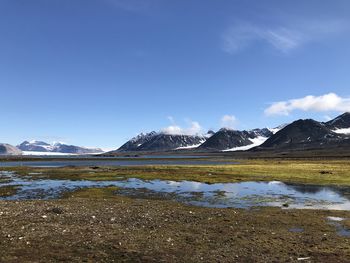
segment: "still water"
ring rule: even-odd
[[[146,181],[134,178],[130,179],[122,179],[114,181],[94,181],[82,180],[78,181],[68,180],[59,180],[39,179],[40,174],[32,174],[31,177],[20,177],[11,172],[0,171],[0,187],[11,186],[17,186],[17,192],[10,196],[0,198],[4,200],[50,199],[58,198],[65,192],[84,188],[97,187],[117,186],[120,189],[115,191],[115,194],[124,195],[139,198],[154,198],[174,200],[188,204],[209,207],[222,207],[245,208],[260,206],[274,206],[286,208],[297,208],[341,210],[350,210],[350,187],[323,186],[292,184],[288,184],[276,181],[268,182],[216,183],[212,184],[190,181],[182,181],[152,180]]]
[[[48,160],[50,159],[40,160],[40,159],[33,161],[6,161],[0,162],[0,167],[16,167],[20,166],[37,167],[53,167],[76,166],[132,166],[155,165],[214,165],[233,164],[236,162],[232,161],[223,161],[207,160],[202,157],[193,158],[189,157],[182,159],[180,157],[163,159],[159,157],[153,159],[149,158],[140,159],[134,158],[130,158],[110,159],[112,160],[98,158],[94,158],[86,160],[74,160],[74,158],[70,158],[70,160],[62,159],[63,160],[56,159]]]

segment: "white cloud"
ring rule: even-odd
[[[301,98],[297,99],[293,99],[286,101],[282,101],[274,103],[265,110],[265,115],[289,115],[292,111],[297,110],[305,111],[324,112],[334,111],[341,112],[350,112],[350,98],[343,98],[334,93],[330,93],[320,96],[308,96]]]
[[[187,121],[189,122],[189,126],[185,128],[182,127],[176,124],[173,118],[170,119],[172,125],[169,126],[162,129],[161,130],[163,133],[175,135],[194,135],[201,134],[203,129],[199,123],[195,121]]]
[[[237,123],[237,118],[233,115],[224,115],[221,119],[221,127],[226,128],[233,128],[231,129],[235,128],[235,127]]]
[[[163,128],[161,131],[167,134],[183,134],[183,130],[180,126],[174,125],[170,125],[170,126]]]
[[[281,52],[286,54],[308,43],[321,40],[326,37],[345,31],[349,28],[347,22],[340,20],[331,20],[329,21],[310,21],[287,23],[285,25],[273,26],[264,26],[247,23],[238,23],[232,26],[223,34],[222,39],[223,41],[222,46],[223,50],[231,54],[234,54],[249,47],[258,42],[262,42],[276,49]]]

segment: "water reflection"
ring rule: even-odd
[[[347,229],[341,222],[346,219],[345,218],[333,217],[327,217],[327,219],[328,223],[336,228],[336,231],[339,236],[344,237],[350,237],[350,229]]]
[[[288,184],[276,181],[268,182],[257,182],[223,183],[209,184],[190,181],[182,181],[178,182],[174,181],[156,180],[144,181],[136,178],[117,181],[90,181],[84,180],[80,181],[62,180],[35,180],[31,178],[19,177],[12,173],[6,172],[0,172],[0,187],[9,186],[17,186],[17,191],[14,195],[0,198],[9,200],[38,199],[50,199],[60,197],[64,192],[89,187],[98,187],[117,186],[120,190],[116,191],[116,194],[128,195],[140,198],[151,198],[170,199],[194,205],[210,207],[232,207],[247,208],[255,206],[275,206],[293,208],[328,209],[341,210],[350,210],[350,202],[348,196],[343,193],[349,193],[349,188],[343,187],[329,187],[308,185]]]

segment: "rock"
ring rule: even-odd
[[[56,214],[63,214],[64,212],[64,210],[63,209],[59,207],[56,207],[51,209],[48,211]]]

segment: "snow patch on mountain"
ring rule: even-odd
[[[339,134],[350,134],[350,128],[343,128],[334,130],[332,131]]]
[[[192,149],[198,148],[201,144],[205,142],[205,140],[204,140],[198,144],[185,146],[175,148],[175,150],[179,150]]]
[[[223,150],[223,152],[234,151],[245,151],[260,145],[264,143],[268,138],[268,137],[267,137],[260,136],[255,138],[251,139],[248,139],[253,143],[245,146],[243,146],[237,147],[225,150]]]
[[[72,156],[76,155],[78,154],[68,153],[52,152],[45,152],[29,151],[22,151],[22,155],[31,156],[69,156],[67,155]]]
[[[283,124],[281,125],[280,125],[274,128],[268,128],[268,130],[269,130],[274,134],[286,127],[288,124]]]

